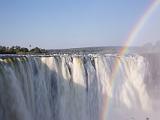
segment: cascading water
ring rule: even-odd
[[[32,56],[10,57],[0,58],[0,120],[145,120],[150,118],[152,120],[159,120],[160,106],[159,102],[160,98],[160,94],[159,90],[160,86],[160,62],[158,58],[160,57],[131,55],[129,56],[101,55],[89,55],[85,56],[71,55],[55,55],[51,56]],[[119,71],[113,81],[111,80],[111,76],[114,71],[113,67],[114,61],[118,57],[120,64]]]

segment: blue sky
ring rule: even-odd
[[[32,47],[37,46],[44,48],[67,48],[76,47],[97,46],[101,46],[120,45],[125,41],[126,37],[134,25],[143,13],[152,0],[0,0],[0,45],[8,45],[6,46],[18,45],[28,47],[31,43]],[[157,31],[160,31],[160,14],[158,14],[160,10],[156,10],[156,12],[152,16],[145,28],[140,34],[138,38],[142,40],[141,43],[150,39],[155,40],[160,40],[160,36],[159,36]],[[146,38],[146,33],[152,34],[148,35]],[[152,33],[150,32],[152,28]]]

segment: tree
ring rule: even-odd
[[[10,47],[0,46],[0,54],[27,54],[28,53],[33,54],[42,53],[46,53],[48,52],[44,49],[43,49],[36,47],[32,49],[29,51],[28,48],[22,47],[22,48],[19,46],[14,46]]]
[[[29,51],[32,53],[42,53],[41,49],[37,47],[34,48]]]
[[[21,48],[20,51],[25,53],[30,51],[26,48]]]
[[[7,50],[5,46],[0,46],[0,53],[2,54],[6,54],[6,50]]]

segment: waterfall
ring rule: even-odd
[[[160,58],[155,55],[142,55],[144,56],[136,55],[121,56],[111,55],[100,55],[62,55],[40,56],[9,56],[0,58],[0,120],[134,120],[145,120],[147,117],[154,120],[158,120],[160,116],[158,113],[160,113],[160,94],[159,90],[160,86]],[[112,82],[111,76],[114,71],[114,61],[118,57],[120,64],[119,70]]]

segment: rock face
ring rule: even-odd
[[[137,55],[120,56],[112,55],[100,55],[96,54],[94,55],[63,55],[41,56],[31,56],[1,57],[0,60],[0,120],[128,120],[133,119],[137,120],[148,119],[159,120],[160,116],[158,113],[160,112],[160,94],[159,90],[160,86],[160,58],[158,54],[152,55],[145,55],[141,56]],[[119,65],[116,66],[115,61],[118,61]]]

